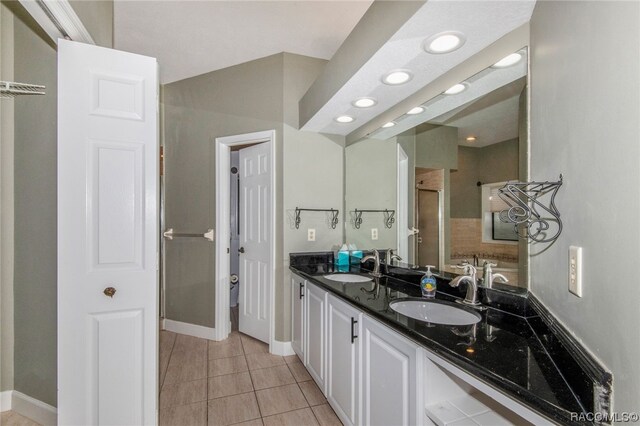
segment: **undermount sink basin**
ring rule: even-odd
[[[481,321],[481,316],[477,313],[470,311],[451,305],[433,301],[421,300],[397,300],[390,303],[389,307],[393,310],[401,314],[418,320],[435,324],[454,325],[471,325]]]
[[[372,281],[372,279],[368,277],[359,275],[351,274],[332,274],[328,275],[325,275],[324,278],[333,281],[341,282],[346,283],[360,283]]]

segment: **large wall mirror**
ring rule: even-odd
[[[487,69],[481,71],[443,93],[417,107],[365,138],[345,148],[345,179],[346,241],[362,249],[395,249],[407,264],[420,266],[435,265],[439,270],[460,273],[455,267],[467,262],[477,265],[479,277],[485,262],[497,264],[493,269],[508,277],[507,288],[511,290],[526,289],[528,281],[526,242],[518,240],[512,225],[499,221],[498,212],[504,208],[496,192],[506,181],[526,180],[528,175],[527,94],[527,49],[523,48]]]

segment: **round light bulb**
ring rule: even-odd
[[[406,113],[409,115],[415,115],[424,112],[424,107],[419,106],[413,108]]]
[[[472,136],[470,136],[466,138],[466,141],[470,142],[474,142],[476,141],[476,137]]]
[[[513,53],[505,57],[493,65],[494,68],[505,68],[514,65],[519,62],[522,58],[522,55],[519,53]]]
[[[396,123],[392,121],[390,122],[389,122],[383,125],[382,128],[389,128],[395,126],[396,124]]]
[[[352,117],[347,115],[343,115],[335,118],[334,120],[339,123],[350,123],[354,121],[355,119]]]
[[[467,86],[461,83],[458,83],[446,90],[444,93],[448,95],[453,95],[458,94],[466,90]]]
[[[354,106],[360,108],[366,108],[371,107],[377,104],[376,100],[372,98],[360,98],[356,100],[353,103]]]
[[[396,70],[398,71],[393,71],[385,75],[382,80],[385,84],[392,85],[398,85],[403,84],[411,80],[412,76],[410,72],[403,70]]]

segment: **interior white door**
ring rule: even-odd
[[[157,423],[158,287],[158,98],[157,61],[152,58],[60,39],[58,46],[58,419],[60,425],[151,425]]]
[[[240,284],[239,331],[265,342],[269,342],[270,330],[269,326],[271,275],[269,269],[270,260],[271,234],[271,170],[270,147],[269,143],[262,143],[240,150]]]

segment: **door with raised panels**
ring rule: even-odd
[[[158,98],[157,61],[153,58],[60,39],[58,46],[58,420],[61,425],[150,425],[157,424],[158,286]]]
[[[270,309],[271,274],[269,270],[271,239],[271,172],[270,147],[269,143],[262,143],[240,150],[240,234],[240,247],[239,331],[265,342],[270,342],[270,329],[269,325]]]
[[[292,274],[291,280],[292,290],[292,347],[294,351],[303,362],[305,362],[304,353],[304,310],[305,284],[305,280],[297,275]]]
[[[377,322],[363,315],[362,331],[362,424],[383,426],[392,425],[409,425],[422,424],[421,408],[419,404],[421,392],[417,387],[418,376],[422,370],[418,368],[419,358],[417,345]]]
[[[360,414],[360,349],[361,345],[360,334],[360,329],[362,321],[362,315],[360,311],[329,294],[327,305],[327,398],[344,425],[354,425],[359,424]]]
[[[315,380],[322,392],[326,394],[326,334],[325,330],[326,320],[326,310],[327,292],[314,285],[307,282],[305,289],[305,353],[306,367],[313,379]]]

